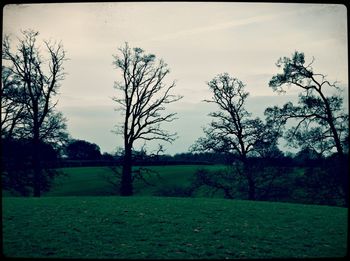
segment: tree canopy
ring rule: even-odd
[[[100,147],[97,145],[84,140],[73,140],[68,143],[68,144],[66,148],[66,152],[69,159],[78,160],[97,160],[101,158],[101,156]]]

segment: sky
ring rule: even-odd
[[[226,72],[242,81],[250,95],[247,100],[247,108],[254,116],[263,117],[263,112],[268,106],[281,105],[289,101],[295,101],[298,93],[295,88],[290,88],[284,96],[274,93],[267,83],[279,71],[275,64],[279,58],[285,56],[290,57],[294,51],[304,52],[307,61],[315,60],[313,64],[314,72],[325,73],[330,81],[337,81],[344,90],[345,105],[348,106],[348,88],[347,13],[345,5],[325,4],[210,2],[128,2],[98,3],[70,3],[6,5],[3,10],[3,34],[10,36],[14,44],[21,30],[32,29],[40,32],[39,40],[61,41],[69,59],[65,62],[64,67],[67,74],[61,85],[57,108],[67,119],[67,129],[72,138],[85,140],[98,144],[102,152],[113,153],[123,145],[123,137],[114,133],[115,126],[122,121],[122,115],[116,109],[118,105],[111,99],[119,94],[113,87],[115,81],[122,80],[120,72],[113,65],[113,56],[119,53],[118,49],[126,42],[132,47],[139,47],[165,61],[171,69],[166,82],[177,81],[173,94],[184,95],[183,99],[168,106],[168,112],[177,112],[177,120],[163,125],[164,129],[177,132],[179,138],[172,144],[164,143],[165,154],[187,152],[189,148],[203,133],[202,128],[208,125],[211,120],[207,113],[217,110],[214,105],[202,101],[210,98],[211,94],[206,83],[218,74]],[[147,152],[153,152],[158,144],[152,143],[147,146]],[[136,143],[134,148],[138,150],[143,143]]]

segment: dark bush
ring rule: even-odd
[[[11,192],[14,194],[18,194],[22,196],[28,196],[32,194],[33,182],[33,157],[32,144],[31,140],[25,139],[6,139],[2,140],[1,153],[1,174],[2,188]],[[50,144],[40,143],[39,156],[42,170],[41,181],[41,190],[44,192],[49,190],[52,184],[54,177],[61,173],[53,168],[56,166],[57,158],[57,154],[53,147]]]

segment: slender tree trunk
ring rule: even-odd
[[[132,157],[131,148],[130,146],[126,146],[125,149],[125,151],[123,163],[122,176],[120,190],[120,195],[123,196],[129,196],[133,195],[132,173]]]

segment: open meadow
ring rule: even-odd
[[[199,198],[133,197],[122,197],[106,196],[104,197],[54,197],[32,198],[3,198],[3,250],[6,257],[103,258],[179,258],[242,258],[339,257],[345,256],[347,247],[347,209],[335,207],[294,204]]]
[[[347,247],[347,208],[271,202],[257,202],[245,200],[232,200],[198,197],[194,198],[162,197],[151,196],[162,186],[189,185],[191,177],[196,169],[203,167],[215,170],[223,166],[158,166],[150,168],[158,171],[159,176],[148,179],[156,186],[149,186],[136,181],[135,197],[113,196],[114,187],[105,180],[106,173],[112,174],[108,167],[67,168],[62,170],[67,174],[57,179],[52,191],[39,198],[3,197],[3,254],[8,257],[95,258],[156,258],[163,259],[204,258],[214,259],[237,258],[264,258],[341,257],[346,255]]]
[[[112,185],[108,180],[115,175],[109,167],[76,167],[74,168],[62,168],[63,175],[56,178],[54,186],[49,192],[44,194],[43,196],[99,196],[116,195],[120,189]],[[142,167],[151,170],[150,174],[143,170],[144,176],[150,184],[146,184],[140,180],[135,180],[134,189],[135,195],[142,196],[148,196],[157,194],[167,188],[182,187],[187,187],[191,185],[191,180],[198,169],[204,168],[208,170],[216,170],[226,168],[222,165],[175,165],[171,166],[160,166]],[[135,167],[132,169],[136,170],[141,167]]]

